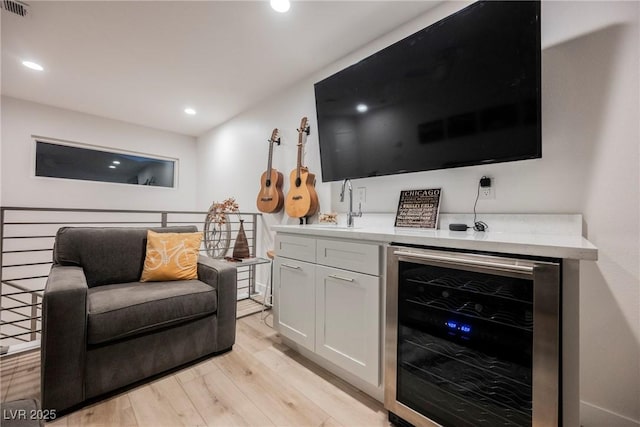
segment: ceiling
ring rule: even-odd
[[[290,85],[410,20],[439,3],[431,1],[293,1],[290,12],[283,14],[273,11],[267,1],[29,1],[30,13],[24,18],[2,10],[2,94],[31,101],[189,135],[198,136]],[[21,64],[24,59],[40,63],[45,69],[40,72],[28,69]],[[182,111],[188,106],[199,112],[191,117]]]

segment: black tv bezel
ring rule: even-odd
[[[542,158],[542,125],[541,102],[542,81],[541,46],[541,0],[528,0],[517,3],[533,3],[535,7],[536,29],[536,44],[540,48],[536,50],[536,67],[537,71],[536,80],[536,111],[537,115],[536,138],[536,152],[530,155],[524,155],[509,157],[502,157],[498,159],[488,159],[466,162],[455,162],[437,167],[428,167],[412,170],[401,170],[370,175],[353,175],[330,179],[326,179],[323,165],[321,134],[318,129],[318,136],[320,156],[322,182],[335,182],[347,179],[359,179],[430,171],[435,170],[443,170],[462,167],[476,166]],[[322,83],[337,76],[343,72],[352,68],[417,35],[427,29],[457,18],[459,19],[461,14],[466,13],[486,3],[503,2],[500,0],[480,0],[455,12],[417,31],[339,71],[319,81],[314,84],[314,92],[317,124],[320,128],[320,119],[318,113],[318,107],[317,86]]]

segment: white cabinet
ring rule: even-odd
[[[315,352],[333,363],[346,369],[370,383],[377,385],[379,380],[379,340],[380,286],[378,277],[334,268],[317,265],[315,285],[315,311],[316,319]]]
[[[345,240],[295,236],[277,233],[276,238],[276,255],[274,275],[276,294],[274,305],[276,313],[276,327],[282,335],[350,373],[375,386],[379,386],[381,369],[380,266],[381,249],[379,245]]]
[[[314,303],[315,297],[315,264],[285,258],[277,257],[274,262],[274,282],[276,286],[276,292],[278,303],[276,307],[279,331],[282,335],[296,342],[313,351],[315,344],[315,307]]]

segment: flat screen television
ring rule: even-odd
[[[541,94],[540,1],[479,1],[329,77],[314,84],[323,182],[331,181],[537,158],[541,157]]]

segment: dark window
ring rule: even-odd
[[[129,184],[168,187],[174,187],[175,179],[175,161],[152,158],[140,156],[51,143],[47,142],[36,141],[36,176]]]

